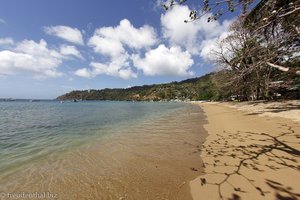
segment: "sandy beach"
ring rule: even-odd
[[[206,114],[208,123],[203,127],[208,131],[208,136],[202,147],[201,157],[203,161],[204,174],[190,182],[191,193],[194,200],[207,199],[213,200],[218,199],[230,199],[234,200],[243,199],[277,199],[279,200],[288,199],[292,200],[300,198],[300,116],[299,101],[289,101],[291,102],[271,103],[258,102],[250,103],[198,103]]]

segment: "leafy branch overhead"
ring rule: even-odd
[[[247,11],[250,5],[256,1],[257,0],[240,0],[236,1],[232,0],[225,0],[221,1],[211,0],[203,0],[203,2],[200,6],[200,9],[195,9],[191,11],[188,17],[189,19],[183,21],[186,23],[194,21],[199,19],[205,15],[210,13],[210,15],[207,19],[208,22],[216,21],[217,20],[223,15],[229,12],[234,12],[237,10],[241,9],[244,15]],[[165,10],[166,11],[170,9],[172,7],[178,5],[182,5],[188,2],[188,0],[183,0],[175,1],[177,0],[172,0],[166,2],[162,5]]]

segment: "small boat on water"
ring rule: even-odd
[[[36,99],[33,99],[29,100],[29,102],[37,102],[41,101]]]
[[[83,99],[73,99],[73,102],[78,102],[83,101]]]

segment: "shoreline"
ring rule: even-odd
[[[201,158],[199,157],[200,147],[207,135],[201,122],[204,120],[203,112],[198,106],[185,104],[182,108],[146,120],[142,120],[132,126],[115,129],[111,135],[107,135],[97,139],[92,142],[64,154],[59,157],[47,157],[47,160],[41,162],[33,163],[29,167],[0,181],[0,190],[9,193],[16,193],[23,191],[30,193],[42,191],[48,191],[58,196],[58,199],[113,199],[192,199],[189,188],[189,181],[200,175],[203,171]]]
[[[206,115],[208,124],[203,125],[208,135],[202,147],[200,156],[203,161],[204,174],[198,177],[190,182],[190,191],[194,200],[207,199],[281,199],[287,198],[294,199],[300,198],[300,157],[300,143],[298,142],[300,137],[300,119],[299,101],[294,102],[283,103],[257,103],[253,105],[234,103],[219,103],[215,102],[195,103],[201,107]],[[273,112],[267,113],[268,109],[278,109]],[[286,105],[290,105],[289,109],[284,109]]]

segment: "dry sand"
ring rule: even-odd
[[[260,116],[279,117],[287,118],[300,123],[300,101],[298,100],[292,100],[294,101],[289,101],[267,102],[262,101],[244,102],[240,103],[234,102],[222,103],[222,105],[226,105],[233,108],[237,108],[237,109],[248,113],[249,114],[256,114]]]
[[[243,104],[213,103],[198,103],[203,109],[207,116],[208,124],[204,125],[209,135],[203,146],[201,154],[205,169],[205,175],[200,176],[190,182],[191,193],[194,200],[203,199],[207,199],[211,200],[220,199],[230,199],[234,200],[243,199],[269,199],[288,200],[300,199],[300,118],[299,101],[292,102],[267,104],[269,103]]]

